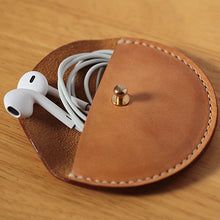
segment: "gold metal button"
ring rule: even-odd
[[[130,101],[130,97],[129,97],[127,88],[125,86],[121,85],[116,85],[113,90],[114,93],[112,97],[112,103],[117,106],[124,106],[128,105],[129,101]]]

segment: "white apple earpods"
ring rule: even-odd
[[[12,90],[7,93],[4,98],[4,104],[6,109],[9,114],[17,118],[23,117],[24,118],[30,117],[33,113],[33,106],[35,102],[40,105],[63,123],[70,128],[75,127],[78,131],[82,132],[84,125],[84,121],[86,121],[86,117],[89,107],[92,102],[92,96],[89,87],[89,81],[91,76],[94,72],[98,71],[96,79],[96,89],[98,88],[104,69],[112,55],[113,51],[111,50],[100,50],[92,52],[78,54],[68,57],[62,61],[58,69],[58,90],[49,85],[46,77],[42,73],[35,71],[31,71],[24,74],[20,79],[17,86],[17,89]],[[75,86],[75,77],[82,68],[90,66],[90,67],[85,76],[84,81],[84,90],[89,103],[76,97]],[[60,98],[64,106],[68,113],[67,113],[46,97],[47,94]],[[63,78],[64,74],[70,66],[75,65],[67,79],[66,86]]]

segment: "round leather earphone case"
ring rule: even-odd
[[[60,47],[45,57],[34,69],[44,74],[51,85],[56,86],[58,65],[68,56],[79,53],[103,49],[114,49],[113,54],[106,68],[99,86],[96,92],[82,133],[66,127],[42,108],[36,105],[33,116],[27,119],[20,119],[21,125],[41,159],[51,174],[61,179],[72,183],[79,182],[85,184],[107,187],[129,187],[147,184],[158,181],[174,174],[186,167],[201,153],[210,140],[215,128],[217,116],[217,105],[213,88],[203,71],[190,59],[178,50],[151,41],[131,39],[119,39],[83,41],[74,42]],[[130,100],[128,104],[121,106],[114,105],[112,101],[115,85],[123,84],[127,89]],[[82,70],[76,79],[76,93],[79,98],[86,100],[83,87],[84,71]],[[90,81],[90,87],[94,92],[95,86],[95,74]],[[60,101],[50,97],[56,103],[62,107]]]

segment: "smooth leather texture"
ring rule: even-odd
[[[66,181],[79,182],[94,185],[110,187],[127,187],[141,185],[157,181],[177,172],[192,162],[204,148],[212,136],[216,122],[217,114],[217,106],[213,88],[204,73],[188,58],[179,51],[154,42],[130,39],[114,39],[112,40],[75,42],[64,46],[56,50],[47,56],[36,66],[35,70],[42,71],[53,86],[56,81],[56,73],[59,63],[66,57],[75,53],[100,49],[114,49],[114,53],[102,79],[100,86],[96,94],[86,122],[85,129],[81,135],[76,131],[67,128],[37,105],[33,117],[20,121],[27,135],[50,172],[57,177]],[[130,105],[123,107],[116,107],[110,102],[115,84],[124,84],[128,89],[131,99]],[[77,90],[80,97],[85,98],[83,91],[83,72],[77,79]],[[91,84],[92,87],[95,81],[93,77]]]
[[[206,130],[207,132],[210,111],[209,94],[206,90],[206,84],[204,84],[195,72],[195,66],[187,61],[180,53],[150,42],[131,40],[121,40],[115,50],[112,58],[108,66],[96,95],[86,123],[85,129],[81,136],[72,171],[75,176],[84,180],[88,179],[99,184],[125,185],[132,184],[138,184],[142,182],[152,182],[162,177],[162,175],[166,176],[175,172],[185,165],[183,161],[188,159],[188,156],[193,158],[192,152],[197,148],[200,143],[203,144],[202,138],[207,139]],[[118,84],[125,85],[128,89],[131,98],[131,102],[128,106],[120,107],[115,106],[110,102],[113,92],[113,88]],[[196,153],[200,152],[199,148]]]

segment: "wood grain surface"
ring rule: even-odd
[[[199,159],[181,173],[156,184],[133,189],[117,190],[95,190],[65,183],[51,176],[43,165],[26,137],[17,120],[10,117],[5,111],[2,104],[2,100],[5,93],[16,86],[18,80],[22,73],[32,69],[44,56],[57,47],[72,41],[87,39],[97,39],[127,36],[147,39],[157,41],[180,49],[192,58],[207,74],[214,87],[219,101],[220,93],[220,0],[187,0],[183,1],[159,0],[152,1],[142,0],[101,0],[84,0],[76,1],[64,0],[60,1],[50,0],[39,1],[33,0],[0,0],[0,97],[1,101],[0,110],[0,219],[153,219],[220,219],[220,136],[219,122],[214,136],[209,146]]]

